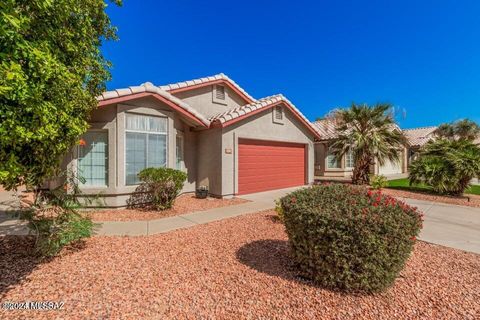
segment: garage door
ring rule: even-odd
[[[305,173],[305,145],[299,144],[240,139],[238,149],[238,194],[244,194],[297,186],[306,184]]]
[[[393,161],[386,160],[386,163],[382,166],[379,167],[379,174],[385,175],[389,175],[402,173],[402,165],[401,161],[395,162],[391,162]]]

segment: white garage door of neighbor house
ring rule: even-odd
[[[384,165],[379,167],[379,174],[386,175],[397,174],[402,173],[402,166],[401,161],[395,162],[394,162],[387,160]]]

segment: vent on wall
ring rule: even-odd
[[[281,106],[276,106],[275,109],[275,120],[281,120],[279,121],[283,120],[283,110]]]
[[[215,95],[216,99],[221,100],[225,100],[225,87],[220,85],[216,85],[215,90]]]

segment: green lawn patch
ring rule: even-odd
[[[430,187],[423,184],[415,185],[410,186],[408,178],[403,178],[401,179],[397,179],[388,181],[388,185],[387,188],[396,189],[415,192],[421,192],[434,193],[433,189]],[[478,185],[472,185],[466,192],[467,194],[471,194],[480,195],[480,186]]]

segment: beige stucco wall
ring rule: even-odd
[[[179,135],[183,136],[184,142],[184,168],[188,176],[182,192],[190,192],[195,190],[196,180],[196,134],[190,131],[190,127],[186,124],[180,116],[169,107],[155,99],[147,97],[122,104],[118,104],[101,107],[93,112],[90,119],[90,130],[106,130],[108,133],[108,185],[105,187],[96,187],[82,186],[82,192],[86,195],[98,195],[104,199],[105,205],[110,207],[125,206],[127,200],[138,186],[125,185],[125,113],[127,112],[164,117],[168,118],[167,163],[168,167],[175,168],[176,164],[176,136]],[[68,165],[72,170],[76,170],[77,160],[77,151],[76,147],[68,158]]]
[[[216,196],[222,196],[222,179],[221,175],[222,173],[222,159],[221,155],[222,141],[222,133],[220,128],[212,128],[214,129],[205,130],[196,132],[197,138],[197,186],[207,186],[209,189],[209,193]]]
[[[211,85],[188,91],[174,93],[175,96],[181,99],[207,117],[207,118],[218,114],[239,106],[247,104],[246,102],[227,86],[225,86],[226,98],[224,102],[220,103],[214,102],[213,93],[214,85]]]
[[[289,111],[285,108],[285,116],[283,124],[273,123],[273,109],[269,109],[265,111],[229,126],[223,129],[221,153],[222,159],[221,175],[222,181],[221,187],[223,196],[230,196],[236,194],[238,190],[238,140],[242,138],[254,139],[270,141],[276,141],[306,144],[307,154],[306,175],[308,183],[312,183],[314,178],[314,152],[313,147],[314,135]],[[226,153],[227,149],[233,150],[231,154]]]

